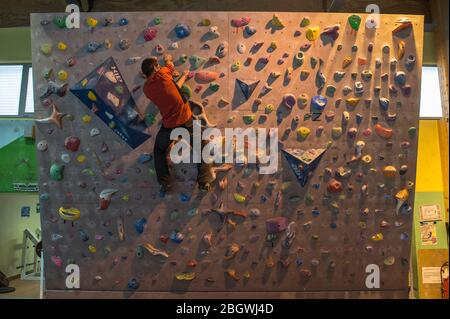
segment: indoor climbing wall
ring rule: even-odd
[[[47,290],[66,290],[66,264],[77,264],[80,268],[80,289],[95,291],[347,291],[366,291],[366,266],[374,264],[380,268],[380,291],[407,291],[416,159],[423,29],[423,17],[384,15],[373,17],[343,14],[312,13],[192,12],[148,12],[82,14],[80,29],[67,29],[63,15],[34,13],[31,18],[33,65],[36,107],[41,211]],[[189,79],[181,90],[197,104],[196,112],[206,123],[220,128],[278,128],[279,165],[276,174],[260,175],[256,164],[234,164],[216,171],[217,178],[210,193],[198,193],[195,164],[172,165],[173,190],[166,194],[159,194],[152,156],[153,142],[161,120],[156,108],[142,93],[144,80],[140,74],[141,60],[152,55],[162,57],[166,52],[172,55],[178,72],[190,69]]]

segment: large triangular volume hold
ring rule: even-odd
[[[144,120],[140,119],[135,102],[113,58],[109,57],[70,89],[71,93],[78,97],[87,107],[91,111],[105,123],[107,127],[115,133],[131,147],[136,148],[147,140],[151,136],[146,133],[147,126]]]
[[[284,149],[283,152],[288,163],[296,176],[297,180],[303,188],[307,183],[309,178],[312,173],[317,167],[326,150],[327,149],[310,149],[306,150],[296,149]]]
[[[260,81],[261,80],[244,80],[236,79],[236,81],[244,96],[246,100],[248,100],[256,88]]]

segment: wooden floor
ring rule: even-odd
[[[10,281],[9,286],[16,288],[16,291],[9,293],[0,294],[0,299],[39,299],[40,281],[38,280],[25,280],[18,279]]]

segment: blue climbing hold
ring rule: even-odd
[[[181,199],[179,200],[183,202],[187,202],[189,201],[191,197],[189,195],[182,193],[181,193],[179,197]]]
[[[385,98],[380,98],[379,101],[380,106],[383,111],[388,111],[390,102],[389,99]]]
[[[128,282],[128,288],[133,289],[134,289],[134,290],[139,288],[139,283],[137,279],[135,278],[131,278]]]
[[[118,22],[118,23],[120,26],[124,26],[128,24],[128,19],[124,18],[121,18]]]
[[[142,234],[144,230],[145,225],[147,222],[146,218],[143,218],[136,220],[134,224],[135,229],[138,234]]]
[[[79,232],[80,235],[80,239],[85,242],[89,240],[89,237],[87,233],[82,229]]]
[[[335,223],[331,223],[330,226],[330,228],[335,229],[337,228],[337,224]]]
[[[181,243],[184,239],[184,235],[181,233],[175,230],[173,231],[172,231],[169,237],[173,242],[177,243]]]
[[[152,155],[148,153],[144,153],[140,155],[138,159],[138,163],[143,164],[152,160]]]
[[[312,120],[318,120],[325,108],[327,104],[328,100],[326,97],[319,95],[315,95],[317,96],[313,96],[311,100],[311,110]]]
[[[181,39],[186,37],[190,35],[191,31],[190,27],[185,24],[181,23],[178,23],[175,27],[175,32],[177,37]]]
[[[317,209],[313,209],[312,211],[312,215],[316,216],[320,215],[320,211]]]

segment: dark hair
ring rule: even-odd
[[[149,57],[151,58],[144,59],[141,65],[141,70],[144,75],[148,77],[150,75],[153,73],[155,68],[158,64],[157,59],[154,57]]]

